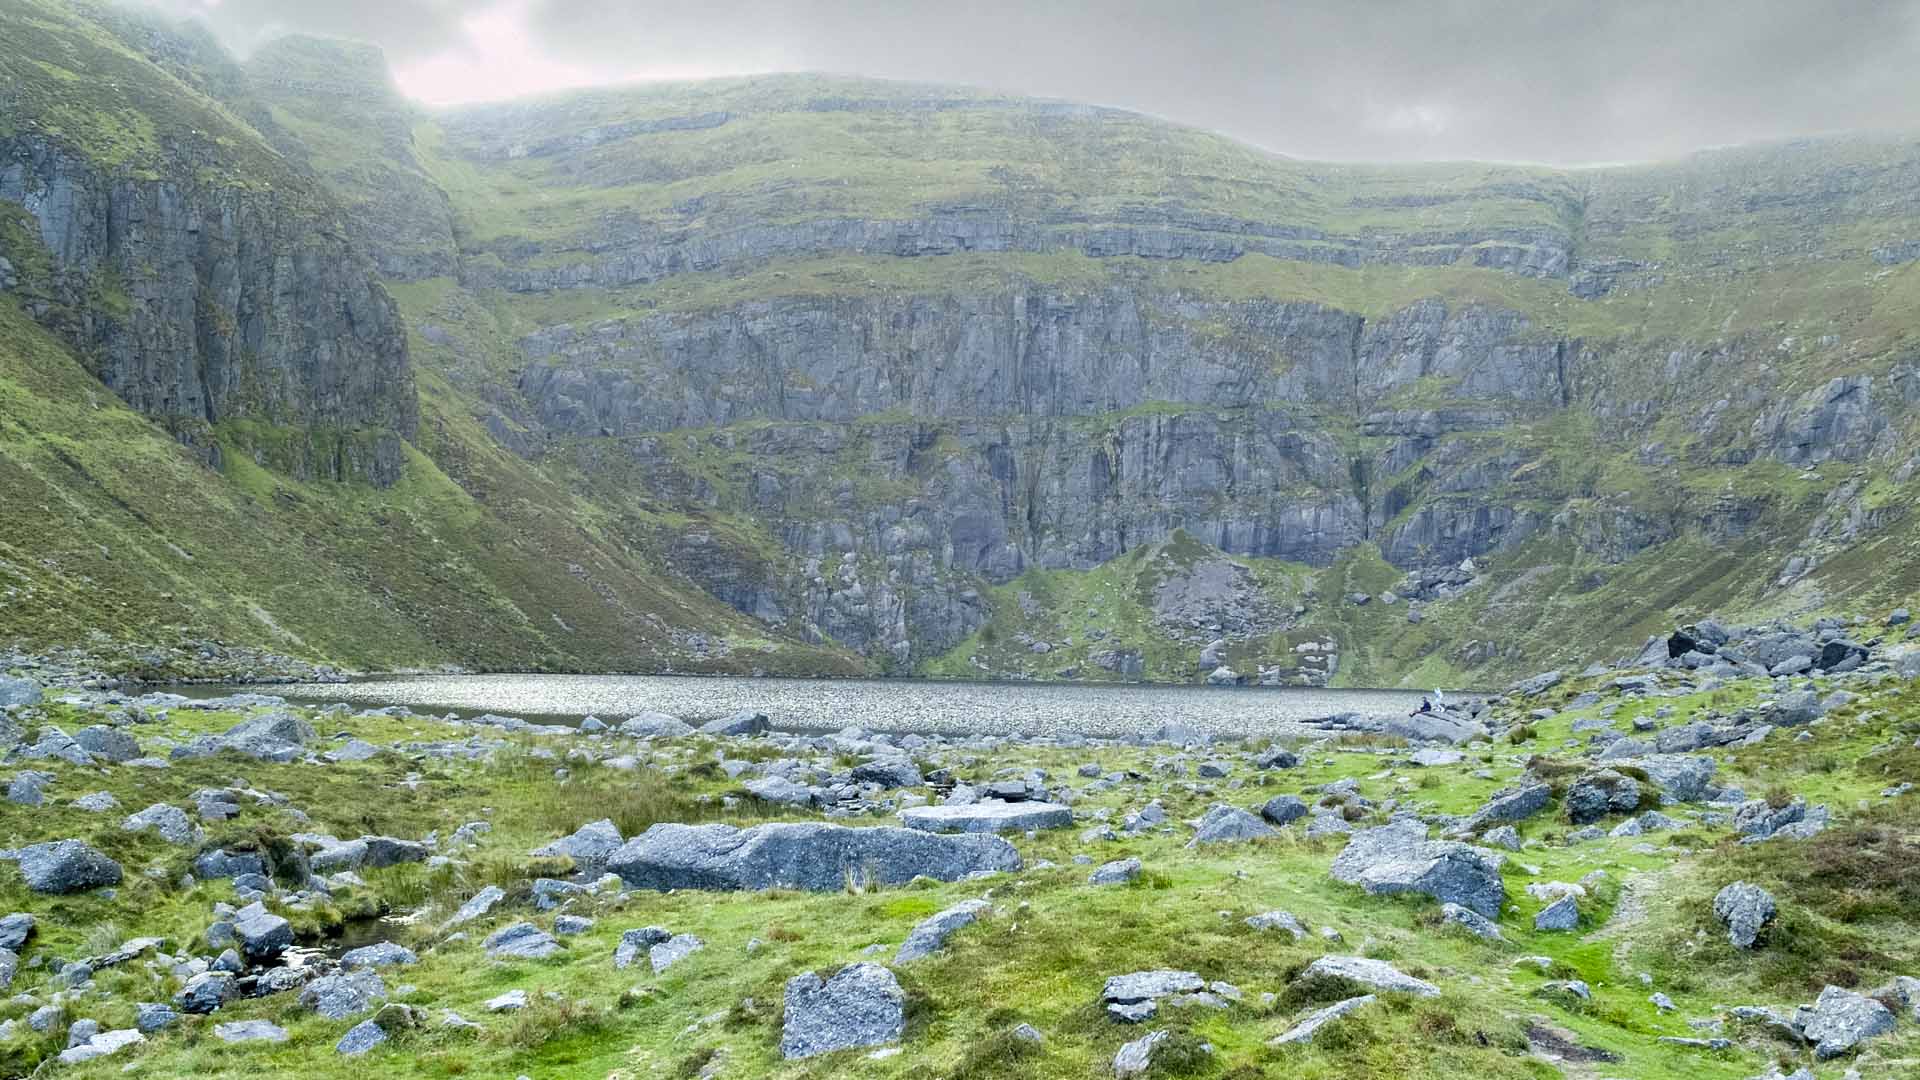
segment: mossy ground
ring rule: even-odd
[[[1564,845],[1570,826],[1552,811],[1519,826],[1528,848],[1508,858],[1504,945],[1439,926],[1427,900],[1370,897],[1326,875],[1340,840],[1277,839],[1193,850],[1185,826],[1109,842],[1080,842],[1077,827],[1016,840],[1029,869],[991,881],[808,893],[635,893],[574,904],[599,922],[550,961],[493,963],[478,946],[487,931],[536,914],[525,902],[527,880],[565,867],[526,853],[590,820],[609,815],[629,835],[658,820],[764,821],[765,808],[719,801],[739,787],[711,764],[716,756],[764,757],[763,747],[698,738],[651,745],[638,771],[618,771],[563,752],[583,736],[516,736],[490,765],[410,757],[403,744],[474,734],[425,718],[318,716],[321,731],[400,747],[369,762],[322,767],[221,758],[179,762],[162,771],[51,766],[55,804],[98,789],[115,793],[122,811],[97,816],[62,807],[0,806],[0,842],[10,846],[57,836],[87,837],[126,863],[129,878],[114,895],[48,900],[0,881],[0,907],[40,915],[32,957],[93,955],[134,934],[164,934],[176,948],[193,944],[225,882],[177,886],[192,850],[118,832],[120,814],[235,781],[285,795],[312,823],[249,802],[238,820],[208,827],[209,841],[269,843],[295,830],[418,836],[482,819],[494,827],[450,869],[376,871],[325,910],[288,913],[315,940],[351,917],[417,911],[386,933],[422,952],[421,964],[385,973],[399,1000],[458,1011],[486,1027],[479,1035],[426,1028],[350,1061],[330,1049],[349,1023],[319,1020],[284,997],[232,1004],[217,1019],[270,1018],[291,1032],[285,1046],[226,1046],[197,1018],[120,1057],[67,1070],[74,1077],[111,1077],[132,1062],[144,1076],[446,1076],[623,1077],[690,1074],[718,1059],[722,1076],[1079,1077],[1098,1075],[1119,1044],[1142,1033],[1105,1020],[1096,999],[1107,975],[1164,965],[1240,985],[1248,1000],[1222,1012],[1165,1010],[1156,1022],[1215,1047],[1181,1068],[1208,1077],[1542,1078],[1589,1075],[1528,1053],[1527,1030],[1543,1023],[1611,1056],[1599,1073],[1660,1080],[1741,1080],[1793,1049],[1748,1040],[1714,1053],[1659,1044],[1731,1004],[1805,1002],[1829,982],[1866,989],[1920,966],[1920,933],[1902,860],[1920,840],[1920,802],[1880,798],[1882,788],[1920,778],[1920,685],[1894,683],[1832,713],[1804,743],[1785,736],[1721,755],[1720,781],[1757,793],[1783,788],[1834,808],[1836,827],[1811,841],[1739,846],[1724,829],[1690,823],[1675,833]],[[1259,773],[1243,762],[1222,782],[1163,772],[1172,750],[1121,746],[1073,749],[1013,744],[969,759],[966,776],[1041,767],[1060,782],[1085,761],[1147,777],[1077,803],[1081,818],[1159,798],[1177,822],[1221,800],[1246,806],[1351,777],[1369,799],[1432,813],[1465,813],[1520,776],[1535,755],[1574,757],[1583,742],[1570,728],[1596,714],[1591,706],[1533,723],[1531,741],[1479,750],[1455,767],[1408,768],[1404,748],[1361,740],[1306,748],[1300,769]],[[925,915],[984,892],[998,910],[935,956],[898,969],[911,1004],[904,1054],[876,1063],[854,1051],[796,1064],[778,1060],[782,985],[792,974],[861,960],[870,944],[890,949]],[[1326,951],[1374,955],[1445,988],[1437,1001],[1389,1000],[1346,1021],[1308,1048],[1272,1049],[1264,1043],[1321,1002],[1290,979]],[[1763,884],[1782,899],[1783,916],[1753,953],[1729,948],[1709,914],[1712,892],[1736,877]],[[661,977],[610,966],[620,931],[645,924],[701,936],[708,946]],[[1526,882],[1575,880],[1605,870],[1574,933],[1535,932]],[[1755,702],[1767,689],[1739,683],[1716,692],[1630,701],[1611,718],[1618,731],[1659,705],[1673,710],[1665,725]],[[97,977],[113,999],[73,1010],[121,1027],[135,1002],[171,992],[136,965]],[[467,895],[497,881],[513,898],[458,942],[432,928]],[[1277,907],[1342,934],[1343,944],[1250,931],[1240,920]],[[1920,1056],[1911,1024],[1871,1044],[1858,1066],[1893,1076]],[[1147,870],[1131,887],[1090,888],[1073,856],[1142,858]],[[239,715],[181,711],[131,729],[145,739],[225,729]],[[534,992],[536,1007],[512,1017],[486,1014],[484,1001],[515,987]],[[16,1038],[5,1050],[23,1065],[58,1049],[57,1035]],[[1581,978],[1594,989],[1590,1003],[1543,992],[1550,978]],[[72,730],[96,716],[55,705],[44,719]],[[1047,1034],[1037,1049],[1006,1037],[1022,1021]],[[1571,679],[1546,699],[1563,703],[1595,683]],[[45,977],[29,963],[15,989],[32,989]],[[1647,999],[1658,989],[1680,1010],[1663,1015]]]

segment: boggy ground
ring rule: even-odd
[[[809,763],[800,778],[830,783],[869,758],[897,753],[885,738],[685,735],[651,738],[236,702],[223,709],[131,705],[84,694],[12,709],[24,748],[99,723],[133,735],[149,757],[265,713],[307,718],[317,734],[284,764],[226,751],[156,765],[13,758],[10,784],[30,769],[50,774],[40,805],[0,804],[0,841],[11,847],[81,838],[124,866],[119,886],[67,896],[41,896],[0,865],[0,911],[34,915],[4,1016],[4,1075],[192,1077],[1074,1077],[1108,1076],[1121,1045],[1164,1028],[1149,1075],[1217,1077],[1739,1079],[1807,1066],[1822,1080],[1920,1075],[1920,1018],[1898,1001],[1895,1028],[1830,1061],[1729,1013],[1732,1006],[1811,1003],[1828,984],[1870,992],[1920,967],[1920,792],[1883,794],[1920,781],[1920,686],[1875,663],[1843,677],[1715,682],[1664,670],[1651,693],[1623,692],[1610,671],[1495,704],[1495,737],[1466,746],[1458,763],[1415,766],[1408,746],[1362,738],[1297,745],[1297,767],[1262,768],[1263,746],[900,740],[930,782],[907,790],[841,789],[845,825],[893,824],[900,805],[942,798],[947,783],[1026,777],[1074,809],[1074,826],[1012,836],[1025,868],[977,880],[807,892],[584,891],[540,911],[532,882],[578,872],[566,859],[529,853],[600,818],[631,838],[656,822],[820,819],[822,810],[758,801],[743,786],[786,757]],[[189,1016],[90,1063],[57,1063],[75,1023],[134,1028],[138,1003],[171,1003],[185,976],[222,952],[205,938],[220,903],[243,904],[233,880],[192,877],[196,855],[216,848],[265,852],[281,864],[265,906],[289,919],[302,944],[385,936],[417,953],[419,963],[381,969],[389,1001],[420,1007],[415,1028],[384,1011],[391,1038],[358,1057],[335,1046],[369,1012],[329,1021],[289,991],[231,1001],[211,1016]],[[1508,898],[1495,943],[1444,922],[1424,895],[1374,896],[1328,876],[1344,835],[1413,811],[1444,828],[1504,789],[1551,783],[1554,802],[1522,821],[1500,873]],[[1572,842],[1564,797],[1602,744],[1650,723],[1659,732],[1711,715],[1769,716],[1770,703],[1805,685],[1831,702],[1815,722],[1711,753],[1723,802],[1662,806],[1675,828]],[[795,1062],[782,1060],[783,988],[790,976],[865,960],[889,966],[906,994],[906,1028],[893,1055],[858,1048]],[[1298,1046],[1267,1042],[1351,988],[1300,981],[1305,965],[1324,954],[1376,957],[1441,988],[1437,998],[1385,994]],[[1100,1000],[1107,977],[1156,967],[1191,971],[1240,989],[1222,1008],[1164,1006],[1144,1025],[1110,1021]],[[425,839],[427,860],[324,878],[325,894],[299,878],[296,833]],[[1317,812],[1262,839],[1191,846],[1194,819],[1218,802],[1255,810],[1282,794],[1300,795]],[[1737,842],[1732,787],[1782,806],[1796,796],[1831,810],[1831,824],[1809,838]],[[1711,909],[1716,892],[1737,879],[1769,889],[1780,911],[1752,950],[1735,949]],[[520,919],[550,931],[560,915],[593,919],[546,960],[490,960],[482,940]],[[649,925],[699,937],[705,946],[656,976],[646,963],[614,968],[621,932]],[[992,907],[930,956],[900,965],[893,951],[920,920],[973,897]],[[1536,931],[1531,883],[1588,882],[1573,931]],[[122,829],[123,817],[157,802],[183,808],[199,834],[182,844]],[[145,935],[164,939],[155,952],[90,973],[63,966]],[[214,1027],[246,1019],[284,1028],[285,1042],[223,1042]],[[457,931],[441,928],[456,908],[492,884],[507,898]],[[1144,867],[1130,885],[1090,886],[1092,866],[1132,856]],[[196,791],[243,789],[231,821],[198,816]],[[1247,915],[1291,911],[1308,934],[1248,928]],[[1126,820],[1156,799],[1169,820],[1133,832]],[[378,749],[363,761],[324,759],[357,738]],[[523,989],[528,1008],[492,1013],[487,1001]],[[74,799],[107,791],[119,808],[88,813]],[[1722,1048],[1664,1043],[1661,1038],[1730,1039]],[[1556,988],[1574,979],[1590,987],[1590,1000]],[[445,1026],[449,1010],[478,1026]]]

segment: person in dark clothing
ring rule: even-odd
[[[1423,696],[1421,704],[1417,711],[1417,714],[1423,714],[1430,713],[1434,710],[1431,701]]]

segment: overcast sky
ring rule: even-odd
[[[386,49],[403,92],[431,104],[486,100],[607,82],[804,70],[959,83],[1126,107],[1222,132],[1280,152],[1310,158],[1389,160],[1463,158],[1564,163],[1631,161],[1673,156],[1700,147],[1847,129],[1920,129],[1920,0],[892,0],[149,0],[206,19],[236,52],[283,33],[301,31],[371,40]]]

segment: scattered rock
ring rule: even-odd
[[[1349,998],[1315,1012],[1281,1035],[1269,1040],[1268,1045],[1276,1046],[1309,1041],[1325,1025],[1377,1000],[1374,995],[1364,995],[1359,997]]]
[[[1407,975],[1383,961],[1354,956],[1329,956],[1319,957],[1300,974],[1299,981],[1311,982],[1315,980],[1337,979],[1344,980],[1378,991],[1404,993],[1422,997],[1439,996],[1439,988],[1433,984]]]
[[[812,971],[795,976],[786,983],[784,1020],[780,1044],[781,1056],[788,1061],[844,1050],[895,1043],[905,1031],[905,995],[892,972],[878,964],[860,963],[848,966],[824,981]]]
[[[1761,930],[1775,918],[1778,911],[1773,896],[1762,888],[1742,881],[1737,881],[1726,886],[1716,894],[1713,904],[1714,914],[1728,929],[1728,939],[1736,948],[1749,949],[1753,947]]]
[[[658,824],[626,844],[608,860],[608,870],[620,876],[628,887],[664,890],[683,888],[723,890],[784,887],[821,891],[839,889],[849,880],[869,880],[895,885],[920,875],[948,882],[982,871],[1016,871],[1022,864],[1013,846],[999,837],[980,835],[942,836],[914,829],[882,827],[856,828],[816,823],[774,823],[742,830],[726,825]]]
[[[948,938],[956,931],[975,922],[990,906],[986,900],[973,899],[965,901],[927,918],[915,926],[896,954],[895,964],[904,964],[929,955],[943,948]]]

